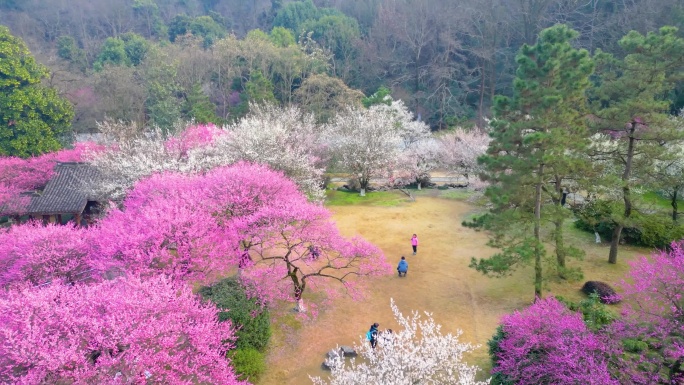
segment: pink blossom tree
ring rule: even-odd
[[[630,262],[631,268],[627,278],[620,283],[624,293],[625,305],[621,319],[612,325],[610,332],[613,341],[617,341],[615,349],[618,353],[622,353],[622,341],[629,340],[631,353],[619,362],[620,373],[625,381],[637,384],[647,384],[662,381],[673,383],[684,380],[684,322],[684,240],[672,244],[670,250],[653,253],[650,258],[644,257]]]
[[[24,384],[65,383],[159,383],[190,384],[207,383],[240,384],[224,354],[232,345],[234,332],[229,322],[218,323],[216,307],[200,302],[186,285],[177,285],[161,276],[149,279],[123,278],[90,285],[66,285],[58,284],[7,292],[0,296],[0,381],[4,383]]]
[[[86,229],[50,224],[45,226],[37,222],[15,226],[6,230],[0,230],[0,287],[13,287],[25,285],[41,285],[56,280],[69,284],[90,279],[92,270],[89,264],[89,244]]]
[[[495,354],[493,374],[516,384],[620,384],[611,377],[608,368],[608,349],[604,342],[587,328],[580,313],[572,312],[553,297],[537,301],[537,302],[523,311],[504,316],[501,324],[503,337],[494,350]]]
[[[112,208],[96,228],[97,235],[92,241],[96,265],[103,271],[119,269],[147,275],[161,272],[172,277],[182,279],[206,279],[213,273],[226,273],[231,266],[231,257],[236,249],[239,241],[230,227],[222,227],[214,215],[218,212],[210,196],[205,196],[207,184],[202,184],[201,176],[166,173],[155,175],[137,184],[123,203],[123,209]],[[225,188],[233,187],[225,184]]]
[[[243,279],[251,283],[250,287],[255,288],[262,297],[269,296],[273,299],[295,300],[297,304],[297,311],[306,312],[303,295],[307,288],[323,288],[331,299],[339,294],[330,283],[336,281],[353,297],[361,294],[361,286],[363,282],[360,278],[390,274],[391,268],[378,248],[359,238],[348,240],[342,237],[330,219],[330,212],[322,207],[306,202],[285,202],[260,210],[249,218],[250,225],[245,228],[243,242],[246,246],[248,259]]]
[[[107,270],[116,267],[143,274],[162,272],[172,277],[184,279],[205,279],[241,268],[243,280],[253,283],[250,288],[264,299],[295,299],[303,306],[302,295],[305,289],[321,282],[320,286],[331,292],[322,282],[338,281],[353,294],[359,283],[356,277],[382,274],[390,270],[380,250],[360,239],[345,240],[330,221],[328,210],[309,202],[296,186],[281,173],[270,170],[264,166],[239,163],[233,166],[219,167],[202,175],[160,174],[138,183],[125,200],[122,209],[113,209],[98,227],[99,235],[93,238],[94,253],[102,269]],[[285,284],[292,285],[287,291],[282,288]]]

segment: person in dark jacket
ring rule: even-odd
[[[379,324],[375,323],[371,325],[370,329],[367,334],[367,338],[370,342],[370,344],[373,349],[376,347],[377,343],[378,336],[379,330],[378,331]]]
[[[402,256],[397,268],[398,273],[399,277],[406,276],[406,274],[408,270],[408,264],[404,256]]]

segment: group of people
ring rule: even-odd
[[[391,329],[387,329],[386,331],[382,332],[379,331],[379,325],[377,322],[372,324],[369,330],[366,335],[366,338],[369,342],[372,348],[375,349],[379,340],[384,338],[389,339],[393,333]],[[405,256],[402,256],[397,268],[398,273],[399,277],[405,277],[408,271],[408,263]],[[411,240],[411,244],[413,251],[413,255],[417,255],[418,239],[417,234],[413,234]]]
[[[397,267],[397,269],[399,277],[405,277],[407,273],[408,269],[408,263],[405,257],[406,256],[402,256],[400,261]],[[417,234],[413,234],[412,238],[411,239],[411,243],[413,251],[413,255],[417,255],[418,239]]]
[[[379,340],[383,340],[388,341],[391,339],[393,332],[391,328],[381,332],[379,329],[379,323],[375,322],[377,323],[372,324],[366,336],[372,348],[375,349]]]
[[[376,322],[372,324],[369,330],[366,335],[366,338],[369,342],[372,348],[375,349],[377,345],[379,339],[389,339],[393,333],[391,329],[387,329],[386,331],[382,332],[379,331],[379,323]],[[398,273],[399,277],[405,277],[408,271],[408,263],[405,256],[402,256],[397,268]],[[417,249],[419,241],[417,235],[414,233],[411,239],[411,244],[413,251],[413,255],[417,255]]]

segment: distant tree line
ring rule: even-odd
[[[36,58],[53,70],[49,81],[76,105],[74,127],[77,131],[95,128],[94,121],[108,118],[163,125],[180,118],[219,122],[243,116],[249,101],[268,99],[285,104],[306,100],[325,120],[328,115],[316,95],[324,92],[356,99],[355,88],[368,96],[384,85],[435,129],[470,120],[482,126],[491,109],[495,95],[511,95],[518,48],[524,43],[533,44],[540,30],[561,22],[581,33],[573,45],[593,53],[597,48],[622,58],[626,52],[616,43],[632,29],[644,34],[665,25],[684,26],[684,6],[677,0],[573,1],[551,0],[439,0],[299,1],[135,0],[115,2],[100,0],[75,0],[67,2],[55,0],[0,0],[0,23],[8,26],[13,34],[25,40]],[[684,104],[684,89],[679,82],[669,95],[674,112]]]

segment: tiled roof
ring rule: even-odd
[[[88,164],[68,162],[69,163],[59,163],[54,167],[55,175],[47,184],[42,193],[32,197],[27,209],[26,213],[32,215],[48,215],[68,213],[81,213],[89,200],[97,201],[98,197],[94,196],[93,191],[94,182],[98,179],[99,174],[95,168]]]

